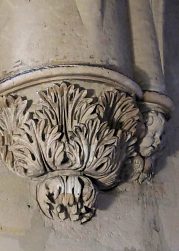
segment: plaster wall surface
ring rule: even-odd
[[[160,17],[158,20],[157,30],[160,37],[164,36],[164,43],[160,42],[163,59],[163,66],[165,73],[165,78],[169,95],[174,100],[176,107],[167,129],[166,142],[166,147],[161,156],[158,165],[157,174],[151,183],[140,185],[132,184],[124,185],[104,194],[102,192],[98,198],[97,213],[96,217],[86,224],[82,225],[72,222],[54,222],[47,219],[42,215],[35,200],[35,184],[12,174],[1,165],[0,172],[0,251],[98,251],[179,251],[179,173],[179,136],[178,132],[179,126],[179,43],[178,29],[179,25],[179,2],[176,0],[166,1],[165,19],[164,22],[164,31],[161,33]],[[153,1],[155,8],[158,8],[157,1]]]

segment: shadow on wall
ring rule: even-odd
[[[174,102],[175,109],[172,115],[172,117],[168,124],[166,132],[167,133],[166,138],[167,142],[166,143],[166,147],[158,164],[157,173],[163,168],[167,166],[165,164],[167,156],[174,156],[179,149],[179,133],[177,133],[179,129],[179,38],[178,34],[179,28],[179,0],[169,0],[171,1],[166,0],[165,2],[164,17],[163,37],[164,45],[163,43],[164,66],[164,75],[168,94]]]

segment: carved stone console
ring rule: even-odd
[[[137,148],[141,139],[141,135],[144,135],[144,125],[141,114],[135,100],[135,97],[128,93],[115,88],[111,88],[97,96],[80,87],[71,80],[70,82],[64,81],[53,84],[46,89],[38,92],[39,99],[37,103],[22,96],[11,94],[1,97],[0,120],[0,127],[1,137],[0,141],[1,149],[0,153],[2,160],[7,167],[18,175],[28,177],[40,179],[37,188],[37,200],[41,209],[47,216],[52,217],[57,216],[62,220],[68,217],[72,220],[80,219],[82,223],[93,217],[97,190],[104,190],[112,188],[124,180],[121,175],[125,171],[125,163],[137,156]]]
[[[34,46],[33,56],[29,51],[25,50],[28,33],[22,22],[16,22],[22,37],[20,48],[18,44],[18,34],[14,34],[14,53],[10,54],[2,64],[0,90],[0,157],[5,166],[18,175],[38,180],[36,198],[40,208],[45,215],[52,218],[79,220],[83,223],[91,219],[95,212],[95,203],[98,191],[110,189],[124,182],[135,180],[140,183],[153,175],[156,155],[161,147],[161,138],[164,130],[165,122],[169,117],[172,107],[172,103],[166,94],[163,81],[159,79],[162,75],[157,61],[153,59],[153,49],[145,54],[148,60],[141,58],[137,48],[144,41],[137,29],[139,20],[135,20],[137,8],[136,3],[143,7],[142,12],[146,18],[145,12],[151,11],[146,8],[150,2],[146,0],[129,1],[129,7],[126,1],[108,1],[104,6],[101,2],[89,0],[94,3],[94,13],[89,12],[90,7],[87,2],[80,1],[54,1],[53,12],[51,13],[52,6],[48,0],[44,8],[44,12],[38,12],[38,3],[33,2],[23,3],[19,0],[14,0],[16,7],[12,12],[10,22],[13,22],[12,15],[19,14],[15,17],[20,21],[24,20],[31,29]],[[21,13],[25,10],[36,17],[38,21],[33,24],[28,22]],[[53,38],[46,47],[43,39],[47,39],[46,26]],[[140,63],[150,78],[146,80],[138,69]],[[0,56],[4,54],[7,44],[2,42],[0,49]],[[146,62],[152,65],[156,71],[147,71]],[[17,70],[12,71],[12,63],[16,58]],[[129,14],[132,20],[131,35],[128,20]],[[74,25],[73,20],[75,24],[76,32],[69,31]],[[64,24],[67,14],[69,18],[69,23]],[[4,11],[8,10],[9,6],[4,3]],[[132,57],[133,51],[135,68],[132,64]],[[146,34],[149,38],[149,42],[154,43],[150,38],[150,34]],[[47,51],[42,52],[41,44]],[[153,22],[149,14],[149,23]],[[47,18],[45,28],[44,21],[46,16]],[[155,75],[158,82],[154,83]],[[62,34],[67,31],[67,35]]]

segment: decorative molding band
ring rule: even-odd
[[[171,114],[174,109],[174,105],[171,99],[167,96],[163,94],[152,91],[145,91],[143,97],[143,103],[144,101],[147,107],[147,103],[149,107],[154,106],[152,107],[156,106],[155,107],[154,109],[163,113],[164,114],[168,117],[170,117]]]
[[[46,83],[59,82],[64,80],[73,81],[73,79],[79,80],[92,81],[98,81],[112,87],[117,88],[126,92],[137,95],[140,98],[142,98],[143,94],[139,86],[132,80],[124,75],[109,69],[96,66],[78,65],[63,65],[55,66],[51,65],[53,66],[48,66],[41,68],[30,69],[29,71],[22,72],[15,76],[10,77],[1,81],[0,86],[0,94],[8,94],[19,90],[25,88],[35,85],[42,84]]]
[[[40,98],[38,105],[24,97],[11,94],[0,97],[0,152],[1,158],[4,163],[10,170],[23,177],[38,178],[39,182],[37,186],[37,200],[40,207],[44,214],[51,218],[59,217],[62,220],[69,218],[72,220],[80,220],[82,223],[88,221],[95,214],[95,203],[97,191],[110,189],[127,180],[137,180],[141,182],[152,174],[154,157],[160,146],[160,140],[164,127],[165,119],[162,113],[150,110],[142,114],[136,101],[135,96],[121,90],[113,88],[103,93],[99,96],[91,96],[88,91],[73,84],[72,79],[71,82],[64,82],[53,85],[45,90],[38,93]]]

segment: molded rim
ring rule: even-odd
[[[101,82],[107,85],[115,87],[120,89],[131,94],[135,94],[141,99],[143,95],[141,88],[134,81],[123,75],[119,73],[103,67],[92,66],[72,65],[59,65],[57,66],[50,66],[42,68],[38,68],[23,72],[17,75],[1,81],[0,86],[0,94],[6,94],[18,91],[18,90],[26,88],[32,86],[50,82],[50,81],[54,81],[69,80],[73,79],[78,80],[85,80],[96,81]]]

